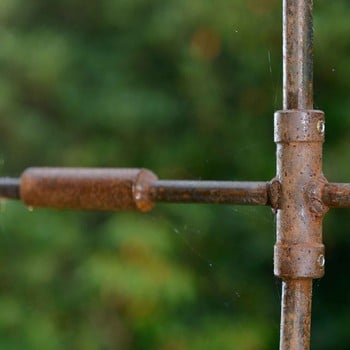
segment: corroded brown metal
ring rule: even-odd
[[[283,0],[283,107],[285,110],[290,109],[313,109],[313,27],[312,20],[313,0]]]
[[[270,205],[276,212],[280,205],[281,184],[276,178],[269,182],[242,182],[218,181],[159,180],[151,181],[149,186],[144,187],[142,191],[148,190],[147,199],[156,202],[181,203],[235,204],[260,205]],[[306,189],[308,194],[310,208],[316,213],[323,215],[324,210],[328,207],[350,208],[350,184],[346,183],[324,183],[323,180],[321,184],[314,184],[310,183]],[[9,178],[5,177],[0,179],[0,198],[13,199],[20,199],[20,188],[21,180],[17,178]],[[121,173],[123,177],[125,169],[113,169],[115,177]],[[35,168],[44,176],[47,168]]]
[[[242,182],[220,181],[188,181],[158,180],[154,173],[146,169],[102,169],[80,168],[28,168],[22,175],[20,179],[11,179],[11,190],[7,179],[0,179],[0,197],[22,199],[26,205],[33,207],[43,207],[100,210],[135,210],[146,211],[150,210],[155,202],[188,203],[270,205],[277,193],[270,190],[273,186],[267,182]]]
[[[308,110],[286,110],[275,113],[275,141],[277,145],[277,179],[281,185],[280,201],[276,219],[277,231],[277,236],[274,255],[274,274],[283,279],[281,330],[280,350],[294,349],[299,350],[309,349],[309,343],[311,312],[312,279],[322,277],[324,273],[324,247],[322,243],[322,218],[327,209],[322,200],[322,191],[327,182],[322,173],[322,145],[324,138],[324,115],[322,111]]]
[[[240,182],[218,181],[191,181],[161,180],[153,181],[149,187],[149,199],[155,202],[182,203],[237,204],[260,205],[270,205],[275,211],[280,207],[279,200],[280,202],[281,184],[276,178],[270,182]],[[322,206],[329,207],[350,208],[350,183],[327,183],[323,186],[322,195],[322,201],[319,201],[318,196],[312,200],[314,211],[322,213]],[[11,199],[20,199],[20,179],[16,178],[5,178],[0,178],[0,198]],[[40,168],[40,171],[44,172],[46,168]],[[124,170],[122,169],[112,169],[115,170]],[[309,193],[313,192],[309,190]]]
[[[350,208],[350,184],[348,183],[328,183],[323,189],[322,198],[324,203],[330,207],[346,208]]]
[[[281,328],[280,349],[287,350],[310,349],[310,334],[311,314],[312,292],[312,279],[293,279],[291,280],[283,281],[282,286]]]
[[[22,175],[20,181],[20,197],[25,204],[31,207],[44,207],[77,209],[98,210],[130,210],[149,211],[153,206],[153,202],[148,196],[150,184],[158,178],[150,170],[140,169],[107,169],[71,168],[29,168]]]
[[[16,199],[20,199],[19,190],[20,184],[20,180],[17,178],[3,177],[5,178],[0,178],[0,198]]]
[[[324,272],[324,250],[322,242],[322,218],[327,209],[322,200],[322,191],[327,182],[322,175],[322,144],[324,136],[324,117],[322,112],[313,111],[313,32],[312,16],[313,0],[283,0],[283,111],[275,113],[275,141],[277,145],[277,179],[281,184],[281,191],[277,213],[277,241],[275,246],[274,263],[275,274],[283,279],[280,336],[280,350],[308,350],[310,346],[312,279],[321,277]]]
[[[150,189],[150,198],[156,202],[201,203],[227,204],[269,205],[268,184],[265,182],[240,182],[218,181],[183,181],[161,180],[153,183]]]
[[[324,122],[324,114],[319,111],[302,111],[292,110],[288,111],[275,112],[275,141],[277,145],[277,178],[281,184],[281,190],[280,209],[277,213],[277,242],[275,248],[275,274],[282,278],[321,278],[325,269],[317,263],[318,256],[323,255],[322,234],[322,217],[327,209],[323,204],[321,196],[322,188],[326,183],[322,173],[322,144],[324,136],[324,129],[317,127]]]

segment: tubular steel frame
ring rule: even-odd
[[[306,350],[310,348],[310,335],[312,288],[313,279],[320,278],[324,275],[325,256],[322,241],[322,218],[330,207],[350,207],[350,183],[329,183],[322,174],[322,146],[325,130],[324,112],[313,110],[313,23],[312,18],[313,0],[283,0],[283,110],[275,112],[274,131],[274,138],[277,148],[277,157],[276,177],[269,182],[235,182],[159,180],[155,174],[145,169],[33,168],[27,169],[19,179],[9,178],[0,178],[0,196],[4,198],[20,199],[29,207],[42,207],[99,210],[132,210],[146,211],[151,210],[155,202],[184,203],[204,203],[266,205],[271,206],[276,214],[276,241],[274,253],[274,274],[282,279],[282,290],[280,344],[280,350]]]

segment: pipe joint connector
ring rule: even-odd
[[[303,278],[310,278],[315,279],[320,278],[324,275],[325,255],[324,244],[311,243],[289,244],[277,243],[274,248],[274,274],[282,279]]]
[[[274,141],[277,143],[306,142],[324,142],[325,128],[325,117],[323,112],[318,110],[284,110],[275,112],[274,124],[275,122],[274,133]]]
[[[328,181],[322,176],[315,180],[310,181],[305,187],[304,191],[305,199],[308,204],[309,209],[311,213],[312,213],[316,216],[321,217],[329,210],[329,207],[324,203],[323,198],[323,192],[324,186],[328,184]]]
[[[322,199],[323,188],[327,182],[322,173],[322,145],[324,141],[325,127],[325,119],[323,111],[313,110],[284,110],[275,113],[275,129],[274,138],[277,145],[277,173],[276,178],[280,185],[278,200],[278,207],[276,219],[277,229],[277,236],[274,255],[274,271],[275,275],[284,279],[314,278],[321,278],[324,273],[324,246],[322,242],[322,218],[328,209]]]

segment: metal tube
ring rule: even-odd
[[[323,255],[322,234],[322,218],[327,209],[322,200],[322,188],[326,182],[322,174],[322,145],[324,137],[324,130],[316,128],[319,124],[324,122],[324,114],[319,111],[291,111],[275,112],[275,141],[277,145],[277,178],[281,184],[280,206],[277,212],[276,223],[277,235],[275,249],[275,274],[283,279],[314,278],[319,278],[323,276],[324,268],[317,263],[318,256]]]
[[[285,110],[290,109],[313,109],[313,27],[312,20],[313,0],[283,0],[283,107]]]
[[[41,207],[95,210],[132,210],[147,211],[153,208],[153,202],[148,196],[150,184],[158,179],[151,171],[144,169],[112,169],[104,168],[100,169],[82,168],[29,168],[22,175],[20,181],[20,198],[27,205],[33,207]]]
[[[322,277],[324,273],[324,247],[322,243],[322,217],[327,209],[322,201],[322,189],[326,181],[322,175],[322,144],[324,136],[324,129],[316,127],[325,121],[322,111],[305,111],[289,110],[275,113],[275,141],[277,145],[277,178],[281,185],[280,201],[276,219],[276,242],[274,256],[274,274],[283,279],[283,286],[281,308],[280,350],[308,350],[310,346],[312,279]]]
[[[267,205],[269,201],[268,190],[268,184],[265,182],[233,182],[225,181],[221,182],[217,181],[178,181],[165,180],[154,182],[150,188],[150,198],[156,202],[201,203],[232,204]]]
[[[150,210],[155,202],[190,203],[235,204],[266,205],[277,201],[273,198],[278,195],[274,189],[274,185],[266,182],[199,181],[192,181],[158,180],[156,175],[147,169],[119,169],[65,168],[28,168],[19,179],[0,178],[0,197],[7,198],[21,199],[26,205],[33,207],[42,207],[97,210],[135,210],[146,211]]]
[[[14,178],[4,177],[5,178],[0,178],[0,198],[17,199],[21,198],[20,197],[19,189],[20,185],[20,181],[18,178]]]
[[[292,350],[303,349],[310,349],[310,335],[311,313],[312,287],[312,279],[299,279],[284,281],[282,287],[281,325],[280,349]]]
[[[321,277],[324,272],[324,248],[322,244],[322,217],[326,210],[322,198],[321,192],[325,182],[322,173],[322,145],[324,134],[324,117],[321,111],[312,111],[313,105],[313,27],[312,20],[313,0],[283,0],[283,111],[275,113],[275,141],[277,145],[277,179],[281,184],[281,191],[276,223],[277,229],[277,241],[275,247],[274,266],[275,274],[283,279],[281,311],[280,350],[308,350],[310,346],[312,279]]]
[[[323,191],[323,196],[322,196],[324,203],[330,207],[345,208],[349,208],[350,206],[350,184],[348,183],[329,183],[324,186]]]

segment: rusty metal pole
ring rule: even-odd
[[[312,297],[312,279],[323,277],[324,271],[324,247],[322,243],[322,217],[327,209],[322,201],[322,191],[326,182],[322,173],[322,145],[324,138],[324,113],[313,110],[313,31],[312,16],[313,4],[312,0],[283,0],[283,111],[275,112],[275,141],[277,145],[277,179],[282,187],[276,221],[277,236],[274,257],[274,274],[282,279],[282,294],[280,340],[280,350],[306,350],[310,348],[311,303]]]
[[[67,168],[33,167],[25,170],[19,178],[0,178],[0,198],[20,199],[28,206],[34,208],[46,207],[64,209],[93,210],[137,210],[143,212],[151,210],[156,202],[175,203],[240,204],[251,205],[271,205],[274,201],[277,189],[269,182],[205,181],[173,180],[161,180],[151,171],[146,169],[96,168]]]
[[[283,110],[296,109],[313,109],[313,14],[313,0],[283,0]]]

